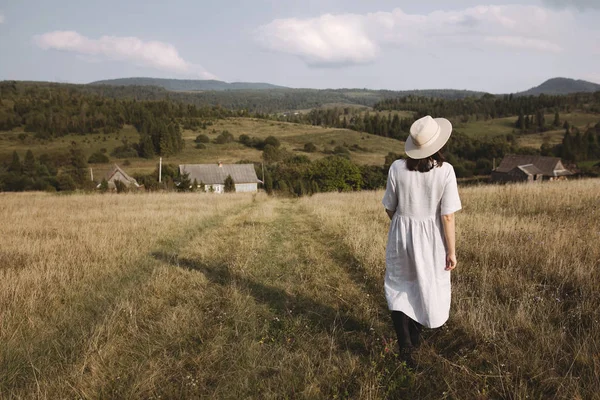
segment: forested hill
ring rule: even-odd
[[[107,80],[102,80],[90,83],[93,85],[131,86],[157,86],[172,91],[213,91],[236,90],[253,90],[276,89],[284,89],[285,87],[267,83],[243,82],[235,82],[231,83],[215,80],[193,80],[167,79],[140,77],[133,77],[131,78],[126,78]]]
[[[403,91],[357,89],[274,89],[252,90],[247,89],[218,91],[214,90],[202,91],[170,91],[162,87],[137,85],[125,86],[121,85],[93,84],[82,85],[74,84],[64,84],[45,82],[28,82],[0,81],[0,87],[11,88],[18,91],[39,90],[52,90],[60,88],[117,99],[134,99],[139,101],[152,100],[171,100],[200,107],[217,106],[232,110],[243,110],[253,113],[269,114],[311,109],[332,105],[339,106],[366,106],[370,107],[385,99],[409,96],[407,95],[424,96],[439,99],[463,99],[469,97],[480,98],[484,93],[464,90],[425,90]]]
[[[537,96],[541,94],[552,95],[560,95],[584,92],[593,92],[600,91],[600,84],[593,83],[588,81],[565,78],[554,78],[546,81],[538,86],[516,94],[518,96],[531,96],[529,95]]]

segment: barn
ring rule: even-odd
[[[544,180],[566,179],[567,176],[573,175],[573,173],[565,168],[560,158],[539,156],[523,155],[506,155],[503,159],[499,166],[492,171],[492,181],[497,182],[538,182]]]
[[[113,168],[108,172],[104,178],[108,183],[108,190],[116,190],[115,181],[119,180],[129,188],[139,188],[141,187],[134,178],[131,177],[116,164],[114,164]],[[100,188],[100,184],[98,184],[96,188]]]
[[[216,193],[223,193],[227,176],[231,176],[234,182],[236,192],[258,192],[258,183],[262,183],[257,177],[253,164],[223,164],[219,162],[218,164],[189,164],[179,165],[179,170],[180,174],[188,173],[191,181],[195,180],[200,184],[205,184],[205,191],[209,191],[211,186]]]

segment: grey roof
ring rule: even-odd
[[[532,164],[540,170],[543,175],[548,176],[559,176],[572,175],[573,173],[565,169],[562,164],[560,158],[528,155],[506,155],[500,164],[496,169],[495,172],[507,173],[517,167]]]
[[[518,168],[522,171],[528,175],[541,175],[544,173],[538,168],[532,164],[529,164],[525,165],[520,165],[516,168]]]
[[[135,179],[130,176],[125,172],[116,164],[114,164],[113,168],[106,174],[105,179],[110,182],[113,177],[118,173],[125,179],[125,182],[122,182],[127,185],[131,185],[132,184],[138,187],[140,186]]]
[[[190,180],[196,179],[199,184],[201,182],[208,185],[215,184],[223,184],[228,175],[230,174],[235,184],[250,183],[259,183],[253,164],[223,164],[220,166],[217,164],[187,164],[178,166],[181,174],[188,172]]]

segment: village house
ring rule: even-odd
[[[123,183],[126,187],[130,188],[136,188],[136,189],[141,187],[134,178],[131,177],[116,164],[114,164],[113,168],[107,173],[104,179],[108,182],[108,190],[116,190],[115,181],[119,181]],[[101,184],[97,184],[97,188],[100,188]]]
[[[191,181],[196,180],[197,184],[205,184],[205,191],[209,191],[212,186],[214,193],[224,193],[226,176],[231,176],[235,185],[235,192],[258,192],[258,183],[262,183],[257,177],[253,164],[223,164],[220,162],[217,164],[189,164],[179,165],[179,170],[180,174],[188,173]]]
[[[491,178],[493,182],[540,182],[544,180],[566,179],[567,176],[573,175],[573,173],[565,168],[560,158],[528,155],[506,155],[503,159],[499,166],[493,170]]]

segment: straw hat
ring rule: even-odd
[[[434,154],[444,146],[450,137],[452,130],[452,125],[446,118],[433,118],[428,115],[414,122],[410,129],[410,135],[405,143],[405,152],[407,156],[413,159],[421,159],[426,158]]]

